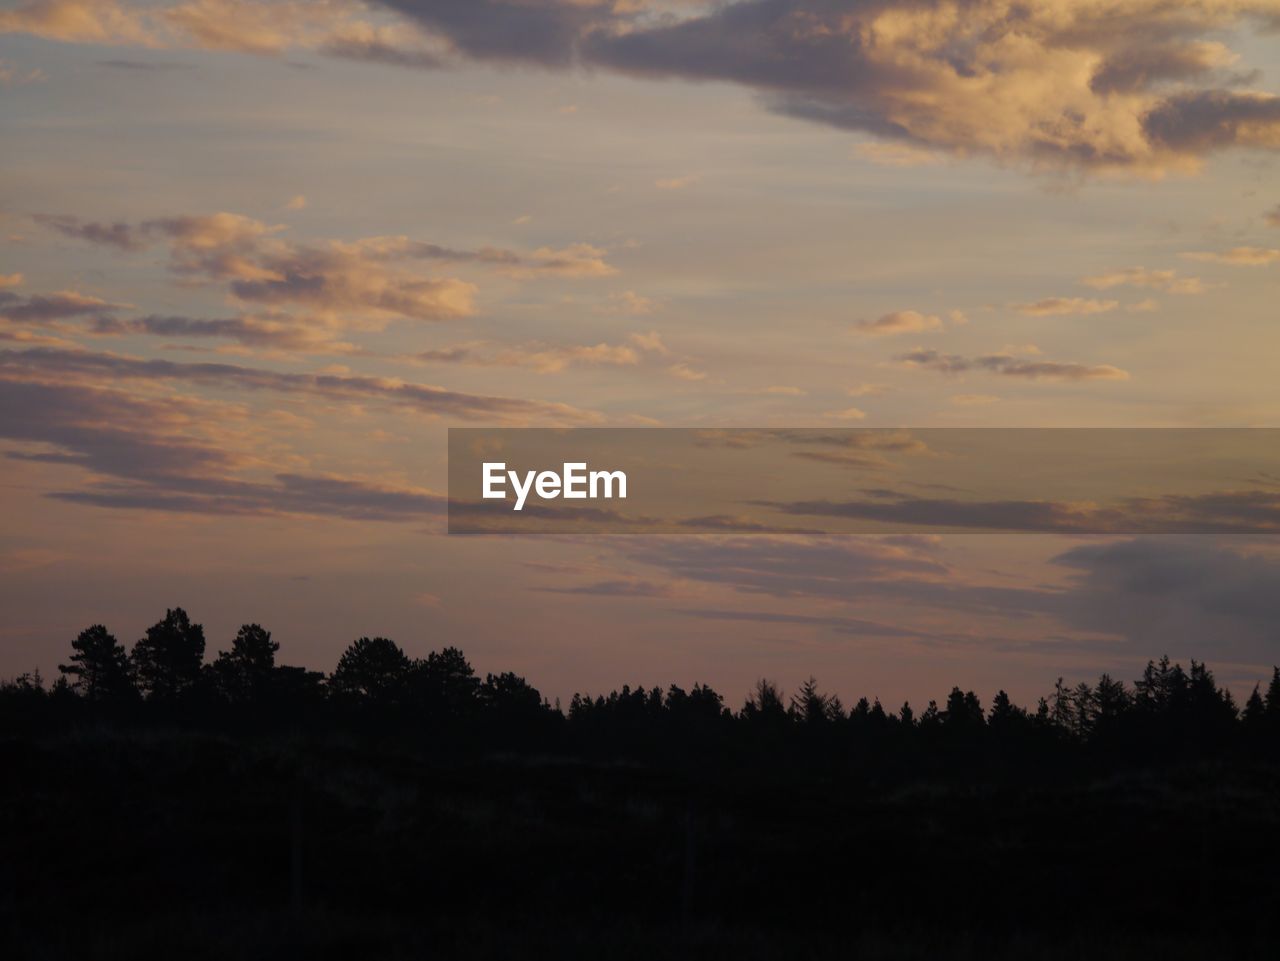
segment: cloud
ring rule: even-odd
[[[1111,300],[1101,301],[1096,299],[1053,297],[1025,303],[1016,303],[1011,306],[1020,313],[1030,316],[1075,315],[1089,315],[1108,312],[1119,306],[1118,301]]]
[[[790,116],[874,135],[887,145],[878,158],[910,163],[919,154],[980,155],[1042,167],[1132,171],[1150,175],[1195,168],[1213,150],[1280,147],[1280,96],[1238,87],[1253,80],[1221,38],[1251,18],[1275,22],[1270,0],[1118,0],[1110,4],[1063,2],[1011,4],[1003,0],[737,0],[673,13],[641,3],[589,0],[385,0],[373,5],[350,0],[264,2],[260,0],[196,0],[128,6],[113,0],[34,0],[0,15],[0,30],[74,42],[196,47],[272,55],[302,49],[400,66],[430,67],[459,58],[566,69],[581,65],[635,76],[735,83],[755,93],[768,108]]]
[[[110,0],[30,0],[12,10],[0,11],[0,33],[28,33],[45,39],[74,43],[158,45],[159,40],[147,25],[145,11]]]
[[[47,77],[43,70],[36,68],[25,68],[0,58],[0,87],[17,86],[24,86],[45,81]]]
[[[0,291],[4,290],[11,287],[21,286],[24,281],[24,275],[20,273],[7,274],[9,275],[0,274]]]
[[[400,18],[382,24],[364,17],[374,12],[362,0],[182,0],[165,4],[122,3],[117,0],[29,0],[11,11],[0,12],[0,33],[26,33],[55,41],[164,48],[191,48],[236,52],[275,57],[292,50],[312,50],[331,56],[413,68],[435,68],[440,62],[438,49],[412,22]]]
[[[1149,270],[1141,266],[1112,270],[1101,274],[1082,278],[1081,283],[1097,289],[1109,289],[1124,285],[1162,290],[1173,294],[1186,295],[1202,293],[1207,289],[1199,278],[1179,276],[1176,270]]]
[[[571,366],[598,366],[635,367],[647,359],[657,359],[670,354],[656,333],[631,334],[623,344],[600,343],[595,345],[550,345],[539,343],[520,345],[506,345],[477,342],[421,352],[414,358],[421,362],[457,364],[484,367],[526,367],[541,373],[557,373]]]
[[[1176,94],[1154,105],[1142,119],[1143,129],[1150,143],[1157,147],[1179,152],[1199,154],[1229,146],[1280,148],[1280,97],[1268,93],[1219,90],[1202,90]]]
[[[838,3],[827,0],[739,0],[700,16],[624,30],[595,29],[581,43],[584,59],[635,75],[738,82],[759,92],[775,110],[806,119],[870,133],[916,148],[960,154],[977,153],[1033,163],[1149,171],[1192,167],[1205,152],[1231,146],[1275,146],[1280,136],[1280,99],[1265,94],[1186,86],[1218,80],[1217,68],[1234,61],[1230,52],[1213,40],[1225,26],[1268,8],[1257,0],[1199,0],[1173,5],[1156,0],[1132,0],[1108,6],[1068,3],[1010,4],[996,0]]]
[[[82,222],[77,218],[66,216],[44,215],[35,215],[33,220],[65,236],[96,244],[111,246],[128,251],[142,250],[149,244],[143,232],[129,224],[120,222],[107,224]]]
[[[153,60],[140,60],[120,58],[109,59],[96,61],[97,66],[103,67],[111,70],[144,72],[151,71],[167,71],[195,69],[194,65],[167,61]]]
[[[847,395],[853,398],[882,396],[892,389],[886,385],[869,383],[863,383],[846,389]]]
[[[935,315],[925,315],[913,310],[902,310],[885,314],[877,318],[859,321],[855,326],[864,333],[873,336],[887,336],[941,330],[944,326],[941,318]]]
[[[743,535],[716,537],[655,536],[620,544],[620,551],[631,560],[664,569],[683,580],[725,584],[745,593],[771,594],[777,596],[856,595],[859,585],[871,581],[887,582],[901,579],[938,578],[948,575],[948,568],[937,559],[929,543],[883,538],[799,537],[776,535]]]
[[[100,484],[86,490],[52,492],[49,496],[57,500],[114,509],[140,509],[187,513],[255,515],[297,514],[361,521],[398,521],[444,514],[447,498],[424,489],[402,488],[324,475],[276,474],[270,483],[256,483],[228,480],[193,480],[184,484],[170,477],[164,484]]]
[[[1055,557],[1054,562],[1074,574],[1074,581],[1063,601],[1060,615],[1066,623],[1081,630],[1123,637],[1142,649],[1167,651],[1176,657],[1179,650],[1204,658],[1206,645],[1223,647],[1226,656],[1272,663],[1275,657],[1275,625],[1280,619],[1280,557],[1256,542],[1224,543],[1202,537],[1184,539],[1163,537],[1073,546]]]
[[[984,394],[958,394],[950,397],[949,401],[952,405],[961,406],[982,406],[1000,402],[999,396]]]
[[[1242,246],[1222,252],[1193,252],[1183,253],[1184,257],[1195,260],[1235,266],[1265,266],[1280,263],[1280,249]]]
[[[863,420],[867,416],[865,411],[855,407],[840,409],[841,410],[828,411],[825,416],[839,420]]]
[[[518,279],[557,278],[578,279],[611,276],[617,270],[605,260],[606,250],[587,244],[571,244],[561,248],[543,247],[526,254],[498,248],[458,249],[402,236],[378,236],[349,241],[294,243],[279,236],[286,228],[234,213],[221,212],[207,215],[186,215],[135,222],[96,223],[65,215],[39,215],[36,220],[60,235],[133,253],[159,243],[168,246],[170,269],[184,279],[225,284],[230,296],[250,309],[238,319],[210,321],[151,317],[101,325],[100,332],[162,333],[171,336],[229,337],[245,345],[333,353],[352,352],[352,345],[337,337],[343,330],[381,330],[394,321],[440,322],[474,315],[477,284],[454,276],[439,276],[424,264],[444,263],[489,270]],[[649,303],[631,293],[619,303],[635,311]]]
[[[1005,353],[973,357],[942,353],[921,347],[898,356],[896,360],[907,365],[949,374],[972,372],[985,372],[1034,380],[1041,379],[1079,381],[1104,380],[1128,380],[1129,373],[1110,365],[1087,365],[1046,361],[1026,361]]]
[[[292,210],[301,210],[306,208],[308,204],[307,198],[303,194],[298,194],[291,198],[285,205],[285,209]]]
[[[69,318],[103,315],[124,305],[115,304],[96,297],[69,290],[47,295],[35,295],[23,297],[6,290],[0,289],[0,318],[16,323],[41,324]]]
[[[693,382],[705,380],[708,376],[706,372],[695,368],[684,362],[679,362],[668,367],[667,370],[670,375],[678,379]]]
[[[336,339],[333,328],[309,318],[299,318],[289,314],[268,312],[259,314],[242,314],[236,317],[211,319],[191,318],[179,315],[150,315],[134,318],[98,317],[90,329],[95,335],[141,334],[169,338],[211,338],[232,340],[246,347],[302,353],[325,354],[350,354],[362,352],[354,344]]]
[[[547,66],[570,67],[578,58],[581,41],[597,28],[624,24],[628,19],[610,2],[590,0],[546,0],[537,4],[516,0],[384,0],[384,5],[401,12],[420,24],[433,35],[443,38],[457,53],[476,59]]]
[[[818,500],[783,502],[758,502],[758,506],[765,506],[791,516],[840,518],[938,530],[965,529],[1017,532],[1068,533],[1280,533],[1280,492],[1251,490],[1227,490],[1187,495],[1172,494],[1122,498],[1106,504],[1044,500],[1007,500],[987,501],[909,497],[890,490],[876,490],[866,500]]]
[[[699,177],[692,175],[687,176],[659,179],[655,181],[654,185],[657,189],[664,190],[680,190],[689,187],[698,181]]]
[[[638,316],[646,315],[656,312],[659,308],[657,302],[632,290],[628,290],[610,296],[604,312]]]
[[[558,249],[546,247],[536,249],[526,261],[514,264],[508,270],[513,276],[522,277],[551,276],[573,278],[604,277],[617,273],[616,269],[605,261],[606,250],[589,244],[579,243]]]
[[[637,578],[617,578],[570,586],[530,588],[537,591],[570,595],[586,595],[608,597],[655,598],[672,597],[677,593],[673,585]]]
[[[1280,227],[1280,204],[1279,204],[1264,214],[1264,219],[1269,226],[1276,227]]]
[[[58,500],[104,507],[220,514],[304,514],[362,520],[396,520],[443,512],[445,498],[425,490],[325,475],[275,473],[269,481],[244,480],[237,476],[257,459],[224,446],[229,440],[226,429],[210,431],[212,437],[191,436],[193,425],[206,421],[225,423],[228,410],[184,397],[144,398],[92,385],[15,381],[0,377],[0,438],[50,448],[54,451],[9,452],[10,458],[80,467],[92,474],[89,486],[78,490],[56,490],[45,495]]]
[[[58,377],[108,377],[116,379],[188,384],[243,391],[267,391],[349,402],[371,401],[432,416],[519,422],[546,421],[560,424],[591,423],[597,416],[568,405],[495,396],[470,394],[430,385],[417,384],[389,378],[321,373],[289,373],[222,363],[181,363],[158,359],[144,360],[115,354],[50,348],[37,348],[23,351],[0,350],[0,376],[15,378],[27,376]]]

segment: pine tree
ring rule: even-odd
[[[130,657],[132,671],[138,689],[149,698],[163,700],[179,696],[193,689],[199,681],[205,647],[203,626],[191,622],[186,612],[180,608],[167,610],[165,617],[147,630],[145,636],[136,642]]]
[[[73,654],[68,665],[59,665],[59,670],[65,678],[70,678],[73,689],[88,700],[100,701],[126,698],[136,694],[128,669],[128,657],[125,649],[103,625],[98,624],[84,629],[72,643]]]

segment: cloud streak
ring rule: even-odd
[[[226,389],[297,394],[338,401],[373,401],[431,416],[520,422],[547,421],[559,424],[582,424],[597,421],[597,416],[569,405],[459,392],[440,387],[371,376],[282,372],[222,363],[181,363],[160,359],[137,359],[116,354],[51,348],[36,348],[24,351],[0,350],[0,376],[12,378],[35,376],[47,378],[80,376],[199,385]]]
[[[920,347],[897,356],[897,361],[908,366],[948,374],[959,374],[971,372],[983,372],[1031,380],[1062,380],[1067,381],[1128,380],[1128,372],[1111,365],[1089,365],[1025,359],[1006,352],[974,357],[942,353],[936,350]]]

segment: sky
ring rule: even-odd
[[[269,626],[286,661],[328,670],[356,636],[385,634],[416,656],[453,643],[483,672],[515,669],[552,698],[621,686],[711,683],[736,707],[759,676],[792,688],[810,675],[845,699],[940,700],[952,684],[1033,703],[1058,677],[1135,676],[1151,656],[1203,659],[1243,695],[1280,660],[1280,552],[1269,537],[930,534],[448,537],[443,526],[448,426],[919,427],[975,426],[1280,427],[1276,308],[1280,283],[1280,4],[1273,0],[666,0],[1,0],[0,35],[0,675],[55,671],[78,630],[101,621],[127,644],[176,604],[205,624],[212,657],[245,621]]]

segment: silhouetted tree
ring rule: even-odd
[[[266,695],[271,684],[279,644],[272,640],[270,632],[256,624],[247,624],[240,628],[229,651],[220,652],[212,667],[218,691],[228,700],[234,703],[260,700]]]
[[[774,683],[766,679],[760,679],[742,709],[742,716],[750,722],[772,724],[777,724],[785,721],[787,717],[787,709],[784,703],[782,694]]]
[[[383,637],[361,637],[350,645],[341,656],[329,683],[330,690],[340,699],[387,705],[397,702],[402,694],[411,666],[410,660],[394,641]]]
[[[727,715],[722,696],[710,687],[696,682],[691,691],[687,693],[673,683],[668,690],[665,703],[667,711],[679,725],[706,725],[722,721]]]
[[[439,719],[458,719],[470,715],[478,705],[479,679],[461,651],[453,647],[448,647],[439,652],[431,652],[426,659],[412,663],[408,678],[413,700],[416,707],[431,717]]]
[[[954,687],[948,697],[946,708],[942,716],[943,723],[948,729],[956,731],[981,729],[984,725],[985,721],[980,701],[972,691],[965,693],[958,687]]]
[[[90,627],[81,632],[72,644],[73,653],[68,664],[58,666],[64,677],[72,679],[70,683],[76,692],[91,701],[118,701],[136,696],[136,690],[130,675],[126,650],[104,626],[99,624]]]
[[[1265,696],[1265,703],[1267,715],[1274,720],[1280,720],[1280,667],[1274,667],[1272,677]]]
[[[1131,706],[1131,698],[1122,681],[1115,680],[1105,672],[1100,677],[1094,692],[1093,701],[1096,723],[1107,724],[1125,715]]]
[[[136,642],[130,656],[130,664],[137,688],[150,699],[169,700],[187,693],[199,683],[205,648],[205,640],[202,626],[191,622],[186,612],[180,608],[167,610],[165,617],[147,630],[145,636]]]
[[[1076,737],[1082,740],[1086,740],[1093,729],[1096,718],[1096,696],[1093,688],[1087,682],[1081,681],[1072,690],[1070,695],[1071,711],[1071,730]]]
[[[1074,709],[1074,704],[1071,693],[1065,684],[1063,678],[1059,677],[1056,681],[1054,691],[1049,706],[1049,718],[1052,724],[1066,733],[1075,730]]]
[[[791,700],[789,712],[791,717],[807,724],[819,724],[843,719],[844,711],[839,699],[831,695],[824,695],[818,691],[816,679],[810,676],[801,686]]]
[[[870,708],[869,719],[873,730],[882,730],[888,722],[888,716],[881,703],[877,697]]]
[[[1257,730],[1262,727],[1266,714],[1266,705],[1260,693],[1260,686],[1256,683],[1253,691],[1247,700],[1240,719],[1249,730]]]
[[[525,717],[541,712],[545,705],[538,690],[531,685],[523,678],[511,672],[505,672],[498,675],[488,674],[479,692],[480,698],[487,709],[503,716],[514,718]]]
[[[988,718],[988,724],[993,732],[1003,733],[1027,718],[1025,711],[1013,704],[1007,692],[1002,689],[997,692],[993,700],[991,709]]]

